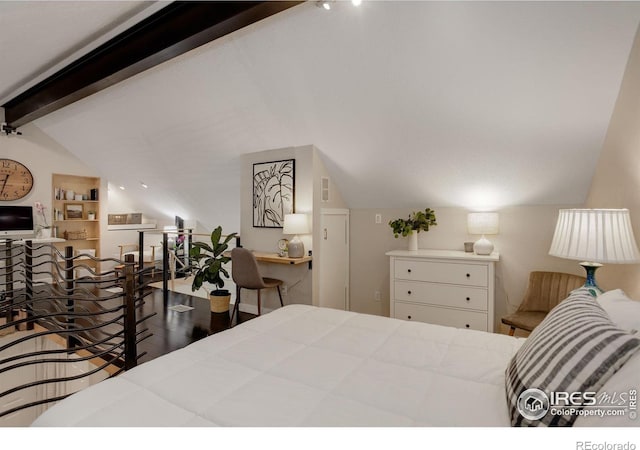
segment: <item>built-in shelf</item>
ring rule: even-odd
[[[99,199],[100,178],[96,177],[62,174],[52,174],[53,209],[54,223],[57,229],[58,236],[86,236],[80,239],[68,239],[55,245],[62,252],[68,246],[72,247],[75,254],[86,252],[90,252],[98,258],[100,257],[100,220],[96,217],[100,217],[100,201],[95,199]],[[75,195],[81,195],[87,199],[80,200],[60,198],[63,192],[73,191]],[[86,257],[82,257],[86,264],[95,269],[99,269],[99,263],[93,261]],[[77,214],[77,218],[64,218],[71,213]],[[89,219],[89,211],[96,214],[93,219]],[[69,205],[82,205],[82,207],[70,208]]]
[[[127,230],[131,230],[152,229],[156,229],[157,224],[153,223],[148,223],[146,224],[130,224],[108,225],[107,227],[108,231]]]
[[[64,200],[59,199],[55,199],[53,200],[58,201],[66,204],[67,203],[99,203],[99,201],[97,200],[68,200],[64,199]]]
[[[36,244],[45,243],[60,243],[65,242],[65,239],[59,238],[21,238],[19,239],[12,239],[10,240],[14,243],[21,244],[21,245],[28,241],[32,241],[31,242]],[[3,239],[3,237],[0,241],[5,241],[9,239]]]

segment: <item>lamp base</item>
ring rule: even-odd
[[[293,258],[302,258],[304,255],[304,245],[302,240],[296,235],[288,244],[288,257]]]
[[[580,265],[585,269],[586,273],[586,281],[583,287],[587,288],[592,295],[592,296],[596,297],[604,292],[597,284],[595,278],[595,271],[600,267],[602,267],[602,264],[593,262],[581,262]]]
[[[493,252],[494,246],[484,235],[474,243],[473,248],[475,254],[480,255],[489,255]]]

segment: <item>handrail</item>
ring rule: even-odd
[[[138,317],[137,312],[150,292],[147,288],[150,268],[141,267],[137,270],[131,254],[123,261],[111,258],[102,259],[91,256],[80,258],[74,255],[73,247],[67,246],[63,253],[50,243],[35,244],[29,239],[18,244],[8,239],[0,242],[0,300],[0,373],[3,380],[0,390],[0,400],[19,391],[36,390],[28,402],[12,404],[10,409],[0,409],[0,418],[24,409],[51,403],[68,396],[67,387],[61,388],[65,393],[61,395],[58,388],[50,389],[45,386],[91,377],[108,378],[136,366],[139,359],[138,344],[152,335],[148,330],[140,325],[154,314]],[[100,270],[101,265],[108,262],[124,265],[124,271]],[[71,373],[71,366],[90,362],[85,373]],[[25,379],[23,373],[18,371],[27,367],[34,367],[35,379]],[[53,364],[60,366],[47,376],[47,366]],[[86,271],[89,275],[79,276],[78,270]],[[121,292],[114,292],[114,288],[122,288]]]
[[[192,240],[191,237],[196,236],[205,236],[209,238],[210,234],[194,233],[192,229],[180,229],[182,230],[162,231],[162,275],[163,273],[162,282],[163,300],[165,304],[168,302],[169,292],[170,261],[169,250],[169,236],[186,236],[184,248],[185,261],[182,265],[187,274],[190,270],[190,253]],[[145,234],[158,234],[158,232],[153,233],[154,230],[138,230],[139,235],[138,244],[139,253],[138,258],[139,262],[143,260],[144,238]],[[235,233],[235,243],[236,247],[241,247],[241,242],[240,235]],[[230,236],[227,234],[222,237]]]

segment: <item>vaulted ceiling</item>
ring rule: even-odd
[[[316,7],[314,1],[299,5],[199,48],[37,120],[36,125],[115,184],[125,185],[128,194],[155,212],[196,218],[211,226],[223,215],[239,218],[240,154],[268,149],[311,144],[317,146],[350,208],[464,206],[472,209],[535,204],[580,204],[585,200],[605,136],[640,17],[640,4],[633,2],[365,2],[359,7],[338,1],[329,12]],[[99,30],[158,6],[137,2],[99,2],[70,13],[84,28],[72,31],[53,20],[69,3],[47,2],[52,14],[41,16],[34,7],[21,7],[22,2],[0,2],[0,41],[3,54],[11,37],[3,25],[22,20],[35,27],[38,20],[51,41],[56,40],[59,55],[70,54]],[[0,67],[0,92],[6,95],[25,82],[25,69]],[[32,50],[41,57],[34,72],[48,65],[39,46]],[[140,180],[151,186],[146,190],[139,189]],[[25,39],[16,46],[33,45]]]

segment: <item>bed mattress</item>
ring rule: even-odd
[[[290,305],[199,341],[72,395],[49,409],[34,422],[35,426],[504,426],[510,425],[505,394],[505,367],[524,340],[504,335],[445,327],[303,305]]]

